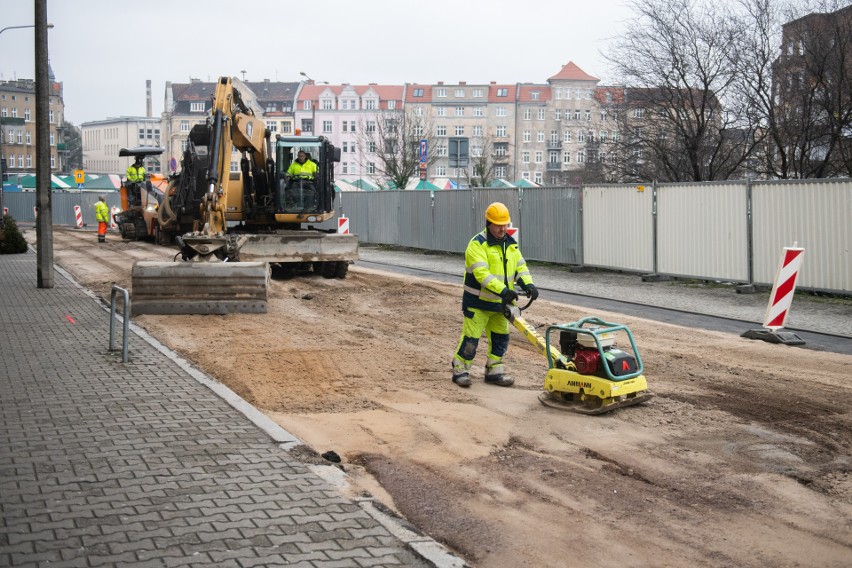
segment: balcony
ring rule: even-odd
[[[549,149],[558,150],[562,148],[562,141],[560,140],[555,140],[551,139],[551,140],[547,142],[546,148]]]
[[[546,166],[546,170],[549,171],[561,171],[562,167],[561,168],[562,164],[558,162],[554,163],[548,162]]]

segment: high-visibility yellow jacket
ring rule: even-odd
[[[462,309],[475,308],[490,311],[501,311],[501,293],[507,287],[513,289],[516,281],[520,280],[521,287],[524,288],[533,282],[525,261],[514,238],[506,235],[502,241],[495,239],[486,229],[472,238],[466,248],[465,259],[464,291],[462,301]]]
[[[317,164],[310,160],[307,160],[302,164],[295,160],[289,167],[286,173],[291,176],[306,179],[314,179],[317,172]]]
[[[96,217],[97,221],[107,223],[109,222],[109,209],[106,203],[102,201],[98,201],[95,205]]]
[[[131,165],[127,170],[126,174],[126,178],[128,182],[140,182],[144,181],[145,173],[146,173],[145,168],[141,166],[137,167],[135,165]]]

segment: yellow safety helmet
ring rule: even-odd
[[[498,202],[493,202],[486,210],[485,217],[488,222],[498,225],[510,225],[510,216],[508,208],[502,203]]]

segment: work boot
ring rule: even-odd
[[[511,387],[514,383],[514,379],[505,375],[504,366],[499,363],[492,366],[486,365],[484,381],[487,384],[495,385],[505,387]]]
[[[469,387],[472,383],[468,373],[464,372],[459,374],[454,374],[452,377],[452,381],[456,384],[461,387]]]

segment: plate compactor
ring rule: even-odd
[[[530,306],[532,300],[524,306],[506,305],[504,312],[507,318],[547,359],[549,368],[539,400],[546,406],[590,415],[601,414],[612,410],[645,402],[653,397],[643,373],[643,365],[632,334],[626,326],[607,322],[597,317],[585,317],[574,323],[548,325],[543,337],[521,317],[521,312]],[[625,336],[630,343],[629,351],[616,348],[616,340]],[[550,342],[558,334],[559,349]]]

